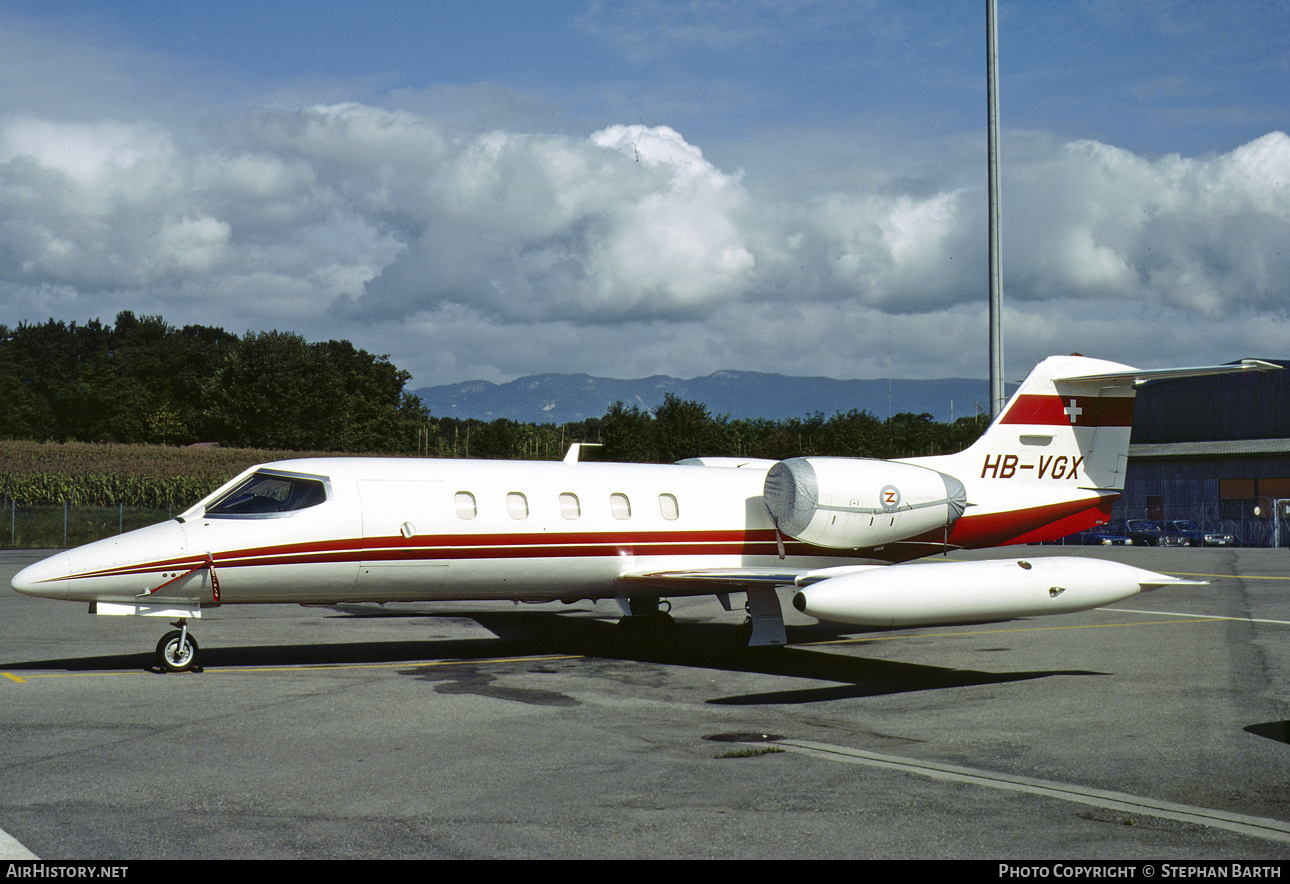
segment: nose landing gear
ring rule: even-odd
[[[198,652],[198,645],[194,638],[188,634],[186,620],[182,618],[172,624],[180,629],[165,634],[158,643],[156,650],[156,659],[158,666],[167,671],[176,672],[195,670],[200,671],[196,663]]]

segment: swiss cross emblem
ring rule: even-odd
[[[1069,406],[1063,409],[1064,413],[1068,416],[1072,425],[1076,424],[1078,416],[1083,413],[1083,409],[1077,404],[1077,400],[1073,398],[1069,400]]]

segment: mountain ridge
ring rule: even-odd
[[[522,422],[559,424],[602,417],[616,400],[648,410],[662,404],[668,392],[683,400],[703,402],[714,416],[728,415],[732,418],[780,420],[855,410],[867,411],[881,419],[900,412],[929,413],[941,423],[977,413],[989,413],[989,393],[987,380],[958,378],[927,380],[891,379],[846,380],[821,377],[798,377],[762,372],[721,369],[707,376],[685,379],[662,375],[631,379],[602,378],[586,374],[547,373],[522,377],[502,384],[479,380],[414,389],[434,416],[492,421],[501,417]]]

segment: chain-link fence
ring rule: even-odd
[[[1132,507],[1116,505],[1112,512],[1112,520],[1150,520],[1164,528],[1167,521],[1183,521],[1195,523],[1202,534],[1231,534],[1237,546],[1254,547],[1290,546],[1290,521],[1284,512],[1277,515],[1271,512],[1272,506],[1258,516],[1252,514],[1252,505],[1233,507],[1229,501],[1197,506]],[[1062,542],[1076,544],[1080,541],[1079,535],[1073,535]]]
[[[123,505],[105,506],[54,504],[22,506],[10,500],[0,513],[0,548],[32,549],[73,547],[163,521],[174,516],[173,508],[155,508]]]
[[[1131,519],[1147,519],[1161,523],[1172,520],[1195,522],[1204,533],[1223,533],[1233,535],[1238,545],[1250,547],[1270,547],[1276,545],[1285,546],[1290,544],[1290,522],[1285,517],[1285,513],[1276,514],[1270,500],[1266,502],[1260,515],[1253,515],[1254,506],[1246,501],[1221,501],[1201,505],[1146,507],[1131,507],[1117,506],[1113,512],[1114,518]]]

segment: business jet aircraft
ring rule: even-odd
[[[919,566],[897,564],[938,552],[1054,539],[1106,521],[1124,483],[1135,383],[1153,379],[1276,367],[1268,363],[1150,371],[1077,356],[1048,358],[1035,369],[976,443],[958,454],[887,461],[855,458],[801,457],[778,461],[702,457],[668,465],[579,462],[576,446],[562,463],[341,457],[284,461],[251,468],[175,519],[55,555],[17,573],[11,586],[28,595],[87,602],[91,613],[178,617],[156,648],[159,666],[175,671],[193,668],[199,651],[186,622],[222,605],[463,600],[566,601],[616,599],[630,620],[658,617],[660,597],[715,594],[729,610],[729,593],[745,592],[753,646],[786,643],[777,587],[794,587],[793,606],[818,619],[870,627],[941,625],[1081,611],[1121,600],[1141,591],[1184,581],[1114,562],[1068,557],[1016,558]]]

